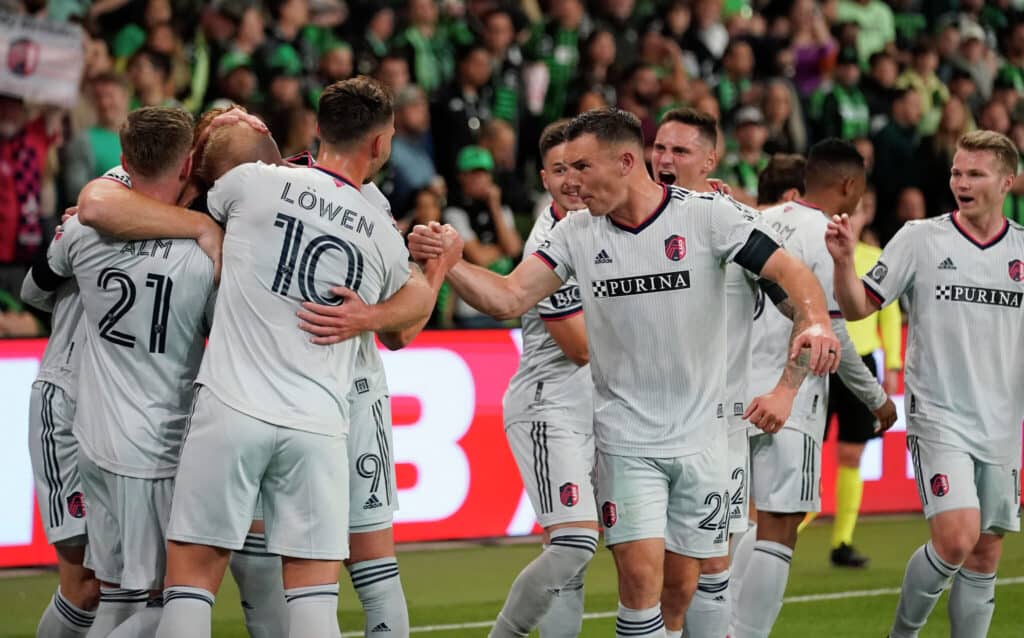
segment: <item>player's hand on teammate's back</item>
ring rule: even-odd
[[[810,358],[808,364],[811,373],[820,376],[830,373],[834,373],[838,369],[841,353],[840,343],[829,325],[814,323],[804,329],[793,338],[790,351],[790,359],[796,360],[804,346],[810,349]]]
[[[313,335],[311,342],[317,345],[332,345],[357,336],[364,332],[377,330],[379,326],[374,306],[366,304],[355,291],[340,286],[332,288],[330,292],[344,299],[340,305],[325,305],[308,302],[302,302],[302,308],[296,313],[300,320],[299,327]]]
[[[886,402],[876,410],[872,411],[878,421],[876,428],[876,432],[885,432],[894,425],[898,417],[896,407],[891,398],[887,398]]]
[[[834,261],[852,261],[857,240],[854,236],[848,215],[834,215],[828,225],[825,237],[826,246]]]
[[[78,211],[78,207],[77,205],[71,206],[65,209],[61,219],[61,225],[65,224],[69,219],[77,215]]]
[[[790,415],[796,391],[792,389],[777,386],[770,392],[757,397],[752,400],[742,418],[767,433],[776,433],[784,426]]]

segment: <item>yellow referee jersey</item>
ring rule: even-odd
[[[902,369],[902,318],[898,303],[892,303],[884,309],[858,321],[847,322],[848,333],[861,357],[867,355],[882,347],[885,353],[885,365],[887,370]],[[873,267],[882,253],[881,249],[858,241],[854,254],[855,268],[858,276],[863,276]]]

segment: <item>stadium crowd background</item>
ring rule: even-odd
[[[0,0],[0,9],[81,23],[85,30],[85,69],[78,106],[69,111],[43,110],[0,96],[0,338],[46,335],[45,319],[29,313],[16,298],[22,277],[83,185],[119,162],[118,130],[130,109],[145,105],[180,105],[193,113],[234,101],[265,119],[285,155],[316,151],[315,104],[324,85],[359,74],[374,75],[396,95],[396,127],[391,160],[378,179],[402,230],[433,219],[453,224],[467,240],[466,259],[505,273],[521,258],[522,241],[536,214],[550,203],[537,178],[537,137],[545,124],[596,107],[614,104],[639,116],[650,146],[661,113],[687,104],[719,117],[723,131],[717,173],[743,202],[755,202],[758,173],[772,153],[803,153],[817,140],[831,135],[853,140],[868,161],[871,191],[864,204],[876,207],[870,238],[883,245],[905,221],[945,213],[956,207],[948,186],[949,167],[959,135],[979,127],[1005,133],[1024,151],[1024,3],[1020,0],[825,0],[405,0],[96,0]],[[499,325],[443,293],[430,323],[434,327],[483,327]],[[1024,173],[1006,202],[1005,215],[1024,223]]]

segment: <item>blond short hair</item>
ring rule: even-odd
[[[977,130],[962,135],[957,143],[958,148],[968,151],[976,152],[983,151],[991,152],[994,156],[998,166],[1005,174],[1016,175],[1019,163],[1019,153],[1014,143],[1006,136],[994,131],[986,130]]]

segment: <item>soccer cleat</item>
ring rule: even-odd
[[[869,558],[860,553],[851,545],[844,543],[831,551],[831,563],[836,567],[859,568],[866,568],[869,562]]]

